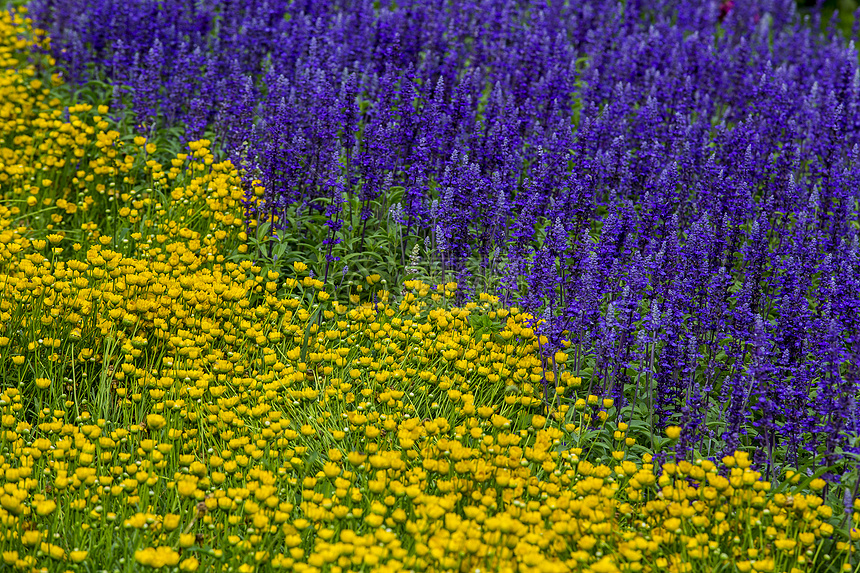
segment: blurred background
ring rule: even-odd
[[[855,13],[858,7],[858,0],[798,0],[797,4],[802,12],[812,12],[817,6],[821,7],[823,13],[822,22],[822,27],[826,27],[834,12],[838,11],[840,20],[840,27],[846,34],[850,34],[852,27],[854,23]]]

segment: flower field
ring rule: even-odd
[[[587,2],[267,2],[37,1],[0,17],[0,570],[40,571],[555,572],[860,572],[859,394],[860,66],[855,48],[839,32],[799,18],[790,2],[622,2],[604,9]]]

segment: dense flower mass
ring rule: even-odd
[[[299,252],[320,257],[319,275],[327,282],[342,262],[402,280],[408,252],[454,274],[463,297],[474,297],[475,276],[495,277],[496,294],[541,318],[545,358],[573,341],[575,369],[597,393],[635,411],[645,383],[657,428],[683,426],[678,455],[722,456],[752,446],[755,466],[777,470],[823,455],[826,464],[844,463],[843,452],[857,452],[858,344],[860,298],[857,203],[860,95],[857,51],[835,28],[822,36],[818,20],[803,22],[791,0],[760,2],[636,2],[403,1],[190,3],[114,0],[33,0],[33,16],[52,34],[52,50],[72,80],[99,78],[115,82],[115,104],[134,114],[142,128],[180,124],[195,138],[211,127],[220,148],[261,191],[246,207],[247,224],[266,222],[271,236],[292,238]]]
[[[857,571],[860,522],[857,476],[848,464],[857,452],[857,217],[853,109],[856,52],[835,37],[827,42],[800,24],[787,4],[623,3],[616,6],[498,3],[276,3],[72,2],[33,2],[32,14],[51,34],[34,29],[26,11],[0,13],[0,558],[5,569],[26,571],[481,571],[530,572]],[[349,281],[334,263],[366,233],[368,254],[380,247],[374,229],[386,213],[408,279],[396,283],[373,271]],[[481,255],[505,277],[498,293],[469,291],[469,259]],[[104,102],[64,81],[97,76],[116,82],[117,101]],[[316,261],[284,248],[317,225],[323,229]],[[149,122],[185,123],[190,141],[161,136]],[[442,279],[426,266],[425,235],[437,252]]]

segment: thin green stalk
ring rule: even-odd
[[[652,452],[656,452],[656,450],[654,416],[654,389],[651,383],[650,375],[653,368],[654,354],[654,349],[655,343],[653,342],[647,346],[650,346],[649,353],[649,358],[648,369],[646,372],[646,387],[648,388],[649,398],[649,419],[650,437]]]

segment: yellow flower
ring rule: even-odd
[[[21,513],[23,509],[19,500],[11,495],[3,495],[0,499],[0,505],[5,509],[11,513],[17,515]]]
[[[142,564],[155,568],[160,568],[166,566],[173,566],[179,564],[179,553],[169,547],[163,546],[157,547],[149,547],[142,550],[135,551],[135,560]]]
[[[183,497],[188,497],[194,494],[197,488],[196,481],[189,479],[184,479],[177,482],[176,486],[178,494]]]
[[[180,516],[175,514],[166,514],[163,519],[163,526],[166,531],[170,531],[175,530],[179,526],[180,522]]]
[[[298,273],[301,273],[306,271],[308,267],[305,263],[298,261],[294,261],[293,266],[294,270]]]
[[[164,417],[158,414],[148,414],[146,417],[146,426],[152,430],[159,430],[165,427],[167,423]]]
[[[340,474],[340,467],[336,464],[331,462],[327,462],[323,467],[323,471],[325,475],[329,478],[333,478]]]
[[[670,426],[666,428],[666,436],[670,439],[674,440],[679,438],[681,434],[681,428],[677,426]]]
[[[41,551],[47,554],[52,558],[56,560],[62,560],[65,556],[65,552],[63,548],[59,546],[48,543],[41,543],[40,547]]]
[[[42,516],[48,515],[56,509],[57,505],[53,500],[45,500],[36,503],[36,511],[37,515]]]
[[[26,546],[34,546],[40,542],[42,535],[40,531],[34,530],[30,530],[25,532],[21,537],[21,542]]]
[[[619,571],[610,557],[604,556],[601,560],[591,566],[590,570],[594,573],[615,573]]]
[[[71,551],[68,555],[69,560],[75,563],[79,563],[84,561],[88,555],[88,551],[77,550],[75,551]]]

